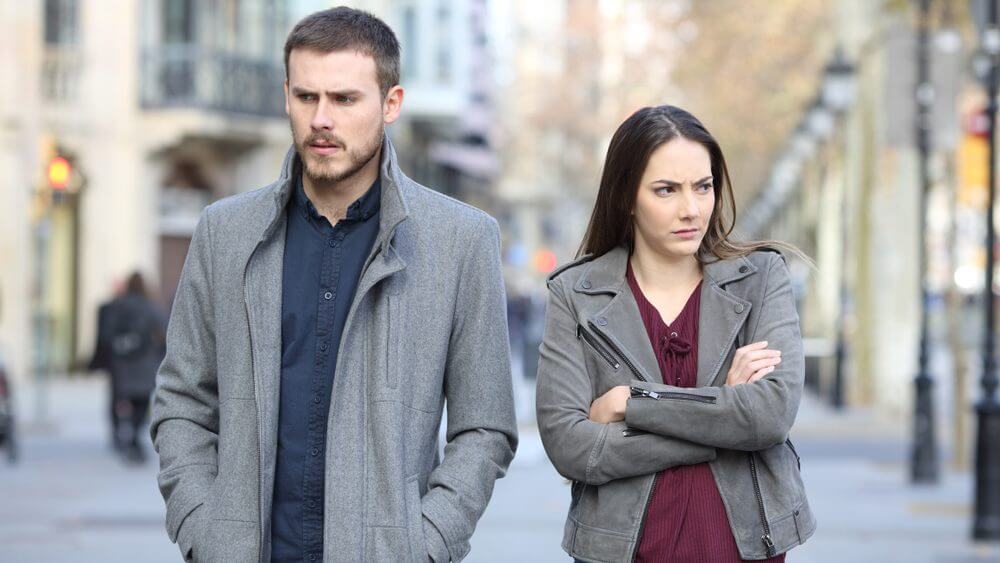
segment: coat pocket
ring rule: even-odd
[[[419,488],[418,476],[414,476],[406,480],[405,486],[406,494],[407,520],[411,558],[414,563],[425,563],[428,559],[428,550],[423,528],[423,522],[422,505]]]
[[[194,551],[194,560],[198,563],[210,563],[234,561],[253,561],[259,559],[258,545],[259,533],[258,523],[234,520],[210,520],[208,524],[203,540]]]

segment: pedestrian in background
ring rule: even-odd
[[[295,26],[285,43],[286,101],[294,143],[274,184],[209,205],[199,222],[184,266],[169,325],[168,352],[159,374],[152,433],[161,463],[159,484],[167,506],[167,531],[185,557],[200,561],[459,561],[469,552],[471,535],[517,445],[498,223],[487,214],[420,185],[404,175],[384,128],[400,116],[404,90],[399,84],[399,43],[390,27],[366,12],[340,7],[310,15]],[[445,403],[448,407],[445,453],[439,454],[438,435]]]
[[[802,344],[788,270],[778,247],[798,254],[793,247],[774,242],[736,242],[730,236],[735,209],[728,171],[719,144],[694,116],[674,106],[641,108],[620,126],[610,143],[594,210],[577,260],[549,276],[549,299],[537,381],[537,421],[545,450],[558,471],[572,481],[572,499],[562,547],[573,557],[585,561],[783,561],[785,552],[806,540],[816,528],[799,473],[798,458],[788,437],[798,409],[804,375]]]
[[[146,458],[140,437],[148,416],[151,396],[155,386],[156,373],[165,352],[166,318],[149,295],[142,275],[136,271],[130,275],[120,296],[101,306],[98,312],[97,342],[94,355],[89,365],[90,369],[106,369],[110,376],[110,416],[113,447],[122,454],[126,462],[141,463]]]

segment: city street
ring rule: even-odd
[[[30,421],[37,397],[27,388],[20,395],[21,412],[29,415],[23,429],[23,458],[18,466],[0,465],[0,562],[135,562],[138,553],[145,562],[178,561],[178,553],[163,531],[163,505],[156,487],[154,461],[139,467],[124,466],[107,445],[104,412],[105,388],[102,380],[58,380],[49,387],[50,424],[41,426]],[[803,475],[820,525],[815,537],[788,557],[789,562],[892,561],[935,562],[1000,561],[1000,546],[976,546],[968,540],[970,524],[971,475],[946,472],[940,487],[915,488],[906,484],[906,429],[895,427],[862,410],[837,415],[809,398],[804,402],[793,437],[803,458]],[[559,545],[569,491],[563,479],[550,467],[532,425],[523,424],[519,452],[507,476],[498,483],[493,500],[474,536],[469,562],[517,561],[524,562],[566,561]]]

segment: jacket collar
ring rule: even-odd
[[[575,284],[573,289],[578,292],[587,294],[610,293],[619,293],[626,284],[625,276],[629,253],[626,248],[619,246],[587,263],[584,271]],[[703,275],[710,284],[721,286],[740,280],[757,272],[757,267],[745,257],[722,259],[713,257],[703,258]]]
[[[632,293],[626,281],[626,270],[629,253],[624,247],[618,247],[587,263],[586,269],[574,285],[574,291],[588,295],[609,294],[614,295],[605,306],[585,320],[589,329],[598,333],[614,346],[641,378],[655,382],[661,382],[658,364]],[[714,258],[704,260],[704,282],[701,288],[701,306],[699,316],[698,367],[697,386],[707,386],[714,382],[739,332],[749,315],[751,302],[727,291],[724,286],[752,275],[758,271],[751,261],[744,257],[721,260]]]
[[[398,165],[398,160],[391,140],[385,134],[382,144],[380,169],[381,191],[380,208],[381,212],[379,232],[374,245],[384,251],[389,244],[396,227],[409,216],[409,207],[404,190],[404,176]],[[302,167],[293,145],[286,153],[279,176],[270,190],[272,197],[265,211],[266,226],[263,232],[262,240],[272,236],[279,226],[285,209],[295,189],[296,172]]]

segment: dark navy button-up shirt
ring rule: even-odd
[[[380,179],[347,209],[346,217],[333,226],[321,216],[306,195],[299,175],[294,193],[287,208],[287,229],[283,264],[280,404],[272,518],[272,558],[274,562],[322,560],[323,541],[326,429],[339,346],[347,315],[354,298],[362,269],[378,233],[381,189]]]

